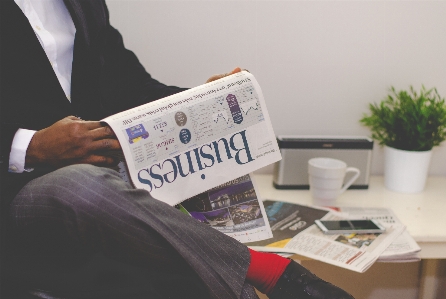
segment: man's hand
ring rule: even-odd
[[[208,83],[222,78],[228,76],[242,71],[243,70],[239,67],[237,67],[229,73],[220,74],[214,75],[207,80],[206,83]]]
[[[57,168],[69,165],[83,163],[101,166],[111,166],[116,164],[113,158],[106,153],[108,152],[121,149],[119,142],[110,127],[102,125],[99,121],[84,121],[73,116],[69,116],[55,123],[49,127],[36,132],[33,137],[28,147],[26,155],[26,167],[35,167],[41,165],[52,166]]]

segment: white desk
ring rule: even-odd
[[[420,278],[420,298],[435,298],[435,289],[438,289],[438,280],[429,278],[429,273],[435,272],[441,265],[438,259],[446,259],[446,177],[429,177],[424,191],[416,194],[406,194],[393,192],[384,188],[384,178],[376,176],[370,179],[368,190],[348,190],[339,197],[336,202],[336,206],[373,207],[383,207],[392,209],[399,219],[405,224],[408,231],[421,248],[420,256],[423,260],[422,265],[422,274]],[[272,184],[272,175],[253,175],[262,200],[268,199],[308,205],[312,204],[311,196],[308,190],[279,190],[274,188]]]

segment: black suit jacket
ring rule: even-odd
[[[110,25],[107,7],[104,0],[64,0],[73,19],[76,29],[72,70],[71,103],[67,100],[48,59],[26,17],[13,0],[0,0],[1,5],[0,14],[1,47],[0,58],[1,147],[0,152],[2,210],[5,211],[13,197],[28,181],[47,172],[45,169],[37,169],[29,173],[16,174],[8,173],[8,160],[13,137],[18,128],[40,130],[69,115],[75,115],[87,120],[99,120],[107,116],[184,90],[173,86],[167,86],[155,80],[147,73],[134,54],[125,48],[120,33]]]

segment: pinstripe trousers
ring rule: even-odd
[[[202,224],[172,207],[154,198],[145,190],[134,189],[131,185],[121,180],[115,171],[105,168],[88,165],[74,165],[59,169],[29,182],[14,199],[10,208],[10,218],[17,254],[33,276],[40,277],[42,273],[64,269],[74,269],[93,254],[100,253],[112,260],[144,268],[155,273],[184,273],[185,277],[196,277],[207,294],[207,298],[234,298],[251,299],[258,298],[251,285],[244,281],[251,257],[246,246],[206,225]]]

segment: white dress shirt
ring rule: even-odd
[[[71,101],[70,97],[71,93],[71,80],[74,40],[76,30],[70,14],[62,0],[15,0],[15,2],[20,8],[29,21],[52,66],[62,88],[68,100]],[[19,129],[15,135],[13,141],[9,159],[9,171],[19,173],[30,170],[25,168],[25,163],[26,151],[33,136],[35,131],[23,129]]]

